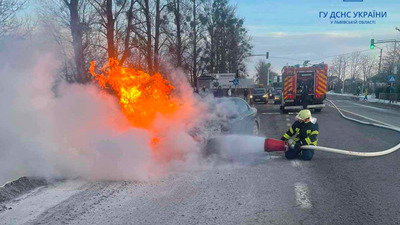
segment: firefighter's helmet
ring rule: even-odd
[[[307,109],[303,110],[301,110],[296,117],[296,118],[298,121],[307,123],[311,121],[312,118],[311,111]]]

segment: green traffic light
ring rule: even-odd
[[[370,49],[374,49],[375,45],[374,47],[374,39],[371,39],[370,45]]]

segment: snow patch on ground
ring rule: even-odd
[[[7,183],[4,186],[0,187],[0,203],[10,200],[20,195],[36,188],[40,186],[43,186],[47,184],[46,180],[42,178],[28,177],[22,177],[18,179]],[[0,211],[2,210],[0,207]]]
[[[344,93],[337,93],[329,92],[326,94],[331,95],[342,96],[358,98],[360,100],[364,100],[364,95],[357,96],[352,94]],[[368,95],[368,102],[381,103],[385,103],[389,104],[388,100],[384,100],[376,98],[374,93],[370,95]],[[400,102],[396,102],[398,103],[390,103],[390,105],[396,105],[400,106]]]
[[[38,188],[23,195],[22,195],[15,199],[10,201],[4,202],[2,207],[4,210],[0,212],[0,224],[24,224],[32,221],[47,210],[57,205],[66,200],[72,196],[82,191],[86,190],[85,186],[88,182],[81,180],[68,180],[64,182],[58,182],[42,188]]]

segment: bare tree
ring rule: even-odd
[[[160,7],[160,0],[156,0],[156,7],[155,12],[156,10],[155,17],[155,27],[154,46],[154,69],[157,73],[159,70],[159,59],[160,41],[160,36],[161,18],[161,13],[162,9]]]
[[[135,0],[88,0],[96,11],[100,23],[99,32],[102,36],[106,38],[107,47],[106,49],[108,58],[114,58],[119,60],[120,65],[124,64],[126,59],[130,56],[130,52],[133,47],[131,41],[131,35],[133,27],[132,23],[134,15],[134,8]],[[101,43],[99,46],[97,47],[102,47]]]
[[[348,61],[348,57],[344,56],[345,55],[340,55],[333,59],[333,60],[329,68],[330,68],[329,71],[330,76],[337,76],[341,82],[342,86],[340,89],[344,92],[344,82],[347,76],[347,72],[349,63]]]
[[[141,13],[142,13],[144,17],[144,21],[141,22],[141,24],[145,24],[144,29],[140,29],[140,31],[136,32],[137,36],[138,34],[144,42],[144,46],[145,56],[147,64],[147,68],[150,73],[153,73],[154,69],[153,64],[153,46],[152,42],[153,38],[152,33],[153,35],[152,24],[151,6],[149,0],[138,0],[141,9]]]
[[[263,84],[266,85],[268,84],[268,80],[267,75],[268,77],[268,72],[269,68],[265,60],[260,60],[256,65],[255,70],[256,68],[256,82],[257,80],[259,84]]]
[[[120,62],[121,66],[130,55],[131,53],[131,42],[130,44],[131,39],[132,38],[130,38],[133,27],[133,20],[134,6],[135,2],[134,0],[130,0],[129,8],[128,9],[126,13],[127,27],[126,25],[125,35],[123,52]]]
[[[83,25],[80,18],[79,13],[79,8],[80,0],[64,0],[65,5],[68,7],[70,16],[69,26],[71,31],[73,47],[74,51],[74,57],[76,69],[76,81],[79,83],[84,83],[90,80],[86,72],[84,55],[83,40]]]
[[[363,87],[365,87],[366,83],[367,80],[376,72],[377,66],[377,62],[376,58],[366,54],[367,55],[362,55],[360,58],[360,64],[361,70],[363,77]]]
[[[38,12],[41,24],[46,28],[45,30],[53,39],[60,48],[61,53],[60,58],[63,62],[64,68],[61,70],[60,77],[69,82],[85,83],[91,80],[87,71],[88,63],[91,59],[96,58],[94,49],[89,48],[93,38],[91,30],[89,28],[93,22],[93,16],[92,9],[87,0],[42,0],[39,5]]]
[[[167,29],[168,31],[168,21],[167,17],[168,11],[166,10],[170,4],[168,1],[164,0],[156,0],[155,5],[155,10],[154,41],[154,71],[159,73],[160,69],[160,58],[161,54],[160,52],[165,46],[165,44],[168,40]]]
[[[23,9],[27,1],[28,0],[0,0],[0,38],[12,32],[14,32],[19,29],[18,28],[20,24],[20,23],[16,18],[16,14]]]
[[[168,6],[169,18],[168,37],[167,35],[168,40],[167,45],[169,54],[171,58],[171,63],[175,66],[186,70],[188,62],[185,62],[184,54],[187,53],[189,46],[188,36],[190,27],[189,28],[188,20],[191,12],[190,7],[187,0],[168,0]]]
[[[204,42],[206,29],[205,25],[207,24],[207,17],[204,12],[203,8],[206,1],[204,0],[191,0],[191,15],[192,17],[190,22],[191,30],[190,37],[190,41],[192,46],[191,63],[191,74],[193,86],[197,86],[197,79],[199,71],[202,69],[200,64],[201,62],[201,57],[204,52]]]
[[[333,60],[330,67],[330,72],[332,76],[337,76],[340,80],[344,81],[346,78],[346,73],[348,62],[348,58],[343,55],[340,55],[333,59]]]
[[[389,74],[392,74],[395,66],[400,67],[400,62],[399,58],[400,54],[400,47],[398,43],[395,49],[395,45],[393,44],[394,45],[389,45],[386,47],[385,54],[382,59],[382,72]],[[396,71],[399,72],[400,72],[400,70]]]
[[[243,61],[250,51],[249,42],[247,31],[244,27],[244,20],[236,17],[234,8],[228,4],[228,0],[55,0],[42,0],[43,17],[51,29],[55,40],[62,46],[65,67],[75,64],[73,68],[65,68],[65,73],[69,73],[73,70],[77,71],[72,82],[86,82],[88,60],[95,60],[102,64],[109,58],[119,59],[120,64],[146,70],[151,73],[160,71],[168,75],[168,68],[160,58],[168,59],[171,64],[181,68],[190,76],[192,83],[196,84],[197,76],[206,70],[218,72],[235,72],[239,69],[244,70]],[[211,8],[204,7],[210,2]],[[218,9],[211,9],[214,5]],[[212,12],[211,16],[206,13]]]
[[[360,77],[360,57],[361,53],[359,52],[355,52],[351,54],[348,59],[349,59],[349,71],[350,79],[354,81],[355,80]]]

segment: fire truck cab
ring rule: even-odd
[[[327,85],[327,72],[328,68],[327,65],[322,63],[323,64],[319,64],[307,67],[291,66],[285,66],[282,70],[283,89],[282,93],[282,97],[281,112],[286,113],[290,110],[299,110],[303,109],[303,104],[309,109],[313,109],[317,112],[320,112],[326,105],[322,102],[326,99]],[[308,94],[304,94],[305,91]]]

